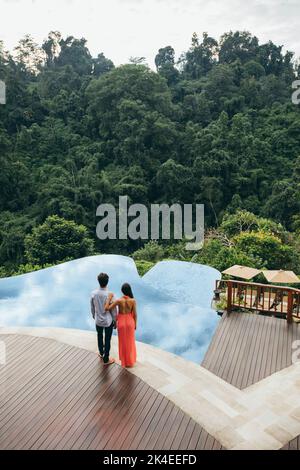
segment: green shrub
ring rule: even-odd
[[[141,260],[136,260],[135,262],[139,275],[142,276],[148,272],[155,264],[155,263],[149,261]]]
[[[159,261],[163,259],[165,254],[164,249],[161,245],[159,245],[157,241],[150,241],[142,248],[133,253],[133,256],[134,260],[141,260],[155,262]]]

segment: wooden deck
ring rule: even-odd
[[[286,321],[278,318],[247,313],[233,312],[229,315],[224,314],[221,320],[203,361],[202,365],[213,373],[241,390],[292,364],[292,342],[300,338],[300,325],[295,323],[288,325]]]
[[[292,342],[300,339],[300,324],[293,323],[289,325],[283,319],[253,314],[233,312],[229,315],[224,314],[220,322],[201,365],[238,388],[243,389],[292,364]],[[283,450],[300,450],[300,435],[283,447]]]
[[[300,436],[297,437],[289,442],[287,445],[282,448],[282,450],[300,450]]]
[[[194,421],[171,402],[137,377],[117,365],[105,367],[94,353],[57,342],[53,340],[19,335],[0,335],[0,340],[5,342],[7,353],[6,366],[0,366],[0,449],[106,449],[113,450],[130,449],[165,450],[174,449],[193,450],[197,449],[218,450],[222,448],[220,444]]]

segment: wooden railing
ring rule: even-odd
[[[300,290],[294,288],[263,284],[231,280],[222,280],[216,282],[215,301],[222,296],[226,295],[228,313],[235,309],[242,309],[251,310],[283,317],[287,319],[288,323],[292,322],[294,317],[300,319]]]

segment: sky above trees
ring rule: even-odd
[[[0,40],[3,40],[6,48],[12,51],[20,38],[26,34],[32,35],[37,42],[41,43],[45,38],[45,32],[59,30],[64,34],[87,38],[90,51],[94,55],[101,50],[118,65],[127,62],[130,56],[144,56],[150,67],[154,68],[154,59],[158,49],[163,46],[172,45],[176,52],[177,57],[189,47],[191,32],[195,31],[201,35],[204,31],[217,38],[227,30],[249,30],[263,42],[270,40],[277,44],[283,44],[286,49],[293,51],[300,57],[300,38],[298,32],[300,13],[300,4],[299,0],[238,0],[85,0],[0,0],[1,33]]]

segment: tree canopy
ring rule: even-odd
[[[118,244],[96,240],[96,207],[103,202],[117,204],[120,195],[128,195],[130,202],[153,203],[205,203],[207,229],[223,227],[235,241],[236,250],[242,250],[248,261],[260,259],[269,242],[276,251],[278,232],[267,236],[266,225],[274,223],[279,230],[299,233],[300,226],[300,106],[291,103],[292,83],[300,73],[292,53],[271,42],[264,43],[247,31],[226,32],[219,41],[205,33],[202,38],[193,33],[191,46],[177,61],[175,51],[171,45],[161,47],[155,58],[156,70],[150,69],[142,58],[134,58],[127,64],[117,67],[101,52],[94,58],[89,51],[86,39],[62,36],[58,31],[52,31],[40,47],[29,35],[21,39],[14,53],[7,52],[2,43],[0,49],[0,79],[5,81],[7,90],[7,104],[0,107],[0,264],[7,273],[25,263],[47,263],[60,260],[61,256],[79,256],[80,250],[49,256],[30,254],[29,237],[37,237],[37,231],[54,216],[86,227],[85,238],[94,240],[96,251],[131,253],[141,247],[139,242],[125,241]],[[228,226],[228,218],[237,212],[244,217],[243,227],[253,227],[245,214],[250,212],[260,221],[257,234],[249,236],[239,235],[234,220]],[[220,242],[213,240],[210,249],[214,250]],[[263,243],[262,251],[252,248]],[[277,252],[283,261],[286,254]]]

